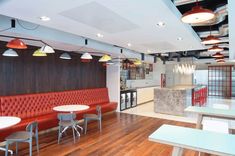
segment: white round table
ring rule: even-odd
[[[18,117],[10,116],[0,116],[0,129],[2,129],[10,127],[14,125],[15,125],[21,121],[22,120]]]
[[[63,112],[71,112],[72,113],[78,111],[89,109],[89,106],[85,105],[78,105],[72,104],[70,105],[65,105],[57,106],[53,108],[54,111]]]
[[[21,118],[12,116],[0,116],[0,130],[3,129],[10,127],[15,125],[21,121]],[[1,147],[0,146],[0,150],[5,151],[6,151],[6,149]],[[8,150],[8,153],[9,151],[12,155],[13,153],[13,151],[12,150]]]
[[[55,111],[62,112],[68,112],[73,113],[73,112],[85,110],[90,108],[89,106],[85,105],[72,104],[70,105],[64,105],[53,107],[54,112]],[[83,128],[77,124],[75,127],[74,125],[73,128],[77,133],[79,137],[80,135],[80,134],[76,127],[76,126],[81,129],[83,132]],[[67,128],[66,128],[61,132],[63,133]]]

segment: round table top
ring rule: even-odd
[[[15,125],[21,121],[22,120],[18,117],[10,116],[0,116],[0,129],[2,129],[13,126],[14,125]]]
[[[57,106],[53,108],[54,111],[63,112],[72,112],[84,110],[89,109],[89,106],[85,105],[76,105],[78,104],[74,105],[73,104],[71,105],[65,105]]]

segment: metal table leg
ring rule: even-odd
[[[2,151],[6,151],[6,149],[2,147],[0,147],[1,152]],[[8,152],[12,155],[13,155],[13,151],[12,150],[8,150]]]

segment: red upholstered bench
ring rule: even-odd
[[[20,123],[14,126],[0,131],[0,141],[3,141],[6,136],[13,132],[25,129],[26,125],[30,122],[35,120],[39,122],[39,130],[43,130],[58,126],[57,112],[53,111],[54,106],[70,104],[85,104],[90,106],[89,110],[80,111],[77,115],[77,119],[81,119],[85,113],[96,113],[96,105],[101,105],[102,109],[102,113],[116,110],[117,104],[116,102],[109,102],[108,89],[106,88],[98,88],[96,89],[90,89],[78,90],[59,92],[46,93],[36,94],[31,94],[11,96],[6,96],[0,97],[0,116],[16,116],[21,118],[22,120]]]

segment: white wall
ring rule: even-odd
[[[106,74],[106,85],[109,91],[109,95],[110,101],[117,102],[118,104],[117,110],[115,111],[119,111],[120,109],[120,66],[118,65],[109,65],[108,67],[107,65]]]

